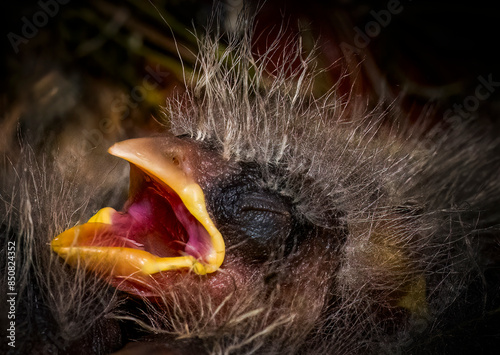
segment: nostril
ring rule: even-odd
[[[178,167],[183,164],[184,159],[182,151],[176,147],[171,147],[171,148],[163,152],[164,159],[168,162],[177,167]]]

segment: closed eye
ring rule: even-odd
[[[265,196],[254,194],[248,195],[241,199],[239,209],[242,212],[250,212],[254,211],[259,212],[270,213],[282,215],[286,217],[290,217],[290,213],[284,203],[273,196]]]

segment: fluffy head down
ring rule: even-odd
[[[493,245],[498,252],[498,204],[500,186],[496,177],[500,169],[497,140],[491,139],[479,128],[466,125],[450,127],[430,126],[422,116],[420,125],[409,126],[404,113],[393,103],[388,109],[370,108],[364,97],[352,95],[347,99],[338,97],[335,86],[325,97],[313,98],[311,88],[314,80],[313,57],[304,58],[299,48],[290,48],[290,55],[283,62],[292,62],[300,56],[302,66],[292,73],[284,67],[282,72],[266,73],[271,55],[267,53],[256,56],[252,50],[248,19],[243,19],[236,35],[230,36],[226,49],[221,52],[218,41],[205,37],[200,41],[201,53],[192,91],[182,101],[168,101],[166,111],[173,133],[212,143],[226,159],[257,164],[262,171],[262,183],[282,195],[291,197],[300,217],[323,229],[338,250],[333,263],[324,257],[324,265],[334,266],[334,271],[322,281],[328,285],[322,307],[324,314],[314,320],[317,343],[306,345],[316,353],[318,344],[326,352],[388,351],[419,346],[415,340],[439,326],[447,327],[454,322],[446,312],[460,310],[470,315],[479,311],[482,302],[494,302],[497,292],[487,300],[484,270],[493,263],[483,257],[480,250],[486,245]],[[472,302],[467,295],[476,292],[484,295]],[[466,301],[474,305],[464,309]]]
[[[404,116],[394,103],[389,108],[369,107],[365,98],[353,95],[346,99],[337,97],[335,88],[322,98],[314,98],[311,89],[315,74],[312,57],[304,58],[299,48],[292,48],[290,61],[300,57],[303,65],[296,72],[265,73],[270,55],[252,55],[250,30],[252,22],[244,18],[224,49],[210,34],[200,39],[200,52],[195,73],[186,95],[168,101],[165,110],[168,124],[175,135],[186,135],[217,150],[226,160],[257,167],[262,186],[291,200],[298,219],[314,229],[308,238],[314,240],[300,256],[276,257],[263,267],[266,279],[251,274],[219,303],[203,297],[189,285],[167,292],[159,304],[127,300],[90,275],[64,267],[46,245],[61,230],[89,217],[93,210],[119,201],[126,183],[126,172],[119,168],[102,175],[111,180],[117,177],[120,184],[89,187],[59,175],[66,162],[44,162],[26,147],[23,161],[6,176],[1,197],[6,210],[2,224],[2,237],[17,244],[17,282],[27,337],[33,342],[25,347],[43,352],[56,348],[67,350],[83,342],[95,352],[109,352],[121,340],[115,329],[125,322],[133,322],[141,329],[138,334],[190,342],[214,354],[269,353],[391,353],[411,349],[419,350],[428,334],[444,334],[454,323],[474,318],[498,306],[498,292],[490,292],[488,268],[498,264],[498,255],[489,256],[483,253],[485,247],[499,248],[500,198],[498,143],[479,130],[468,126],[425,129],[406,127]],[[103,329],[111,342],[88,340]],[[104,196],[107,201],[97,201],[87,196]],[[454,318],[458,311],[464,319]],[[31,322],[33,316],[44,320]]]

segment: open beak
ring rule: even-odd
[[[216,272],[224,260],[225,249],[224,240],[207,213],[203,191],[195,181],[189,169],[185,169],[175,155],[167,155],[160,149],[162,137],[133,139],[117,143],[108,150],[110,154],[127,160],[131,165],[129,198],[124,208],[124,212],[118,212],[109,207],[103,208],[86,223],[67,230],[54,238],[51,243],[51,248],[69,264],[75,266],[82,265],[88,270],[94,271],[116,280],[131,280],[139,284],[147,283],[156,273],[178,270],[190,270],[199,275]]]

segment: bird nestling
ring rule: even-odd
[[[215,35],[199,36],[200,52],[191,82],[184,93],[167,100],[163,134],[117,142],[109,148],[109,161],[94,168],[94,184],[64,172],[69,163],[34,152],[26,141],[19,159],[8,164],[2,187],[3,214],[2,233],[5,250],[12,241],[16,246],[16,285],[19,296],[17,348],[8,348],[11,353],[123,354],[322,354],[441,353],[453,343],[486,349],[499,338],[461,340],[468,326],[485,325],[497,318],[500,305],[500,165],[498,140],[467,123],[444,130],[425,121],[421,126],[405,124],[396,102],[388,107],[367,107],[367,100],[356,93],[341,98],[335,86],[323,97],[314,99],[311,90],[314,79],[313,57],[304,58],[299,49],[290,52],[290,62],[299,58],[302,65],[292,72],[265,72],[271,57],[251,54],[251,19],[243,17],[222,53]],[[128,184],[128,198],[122,195]]]

